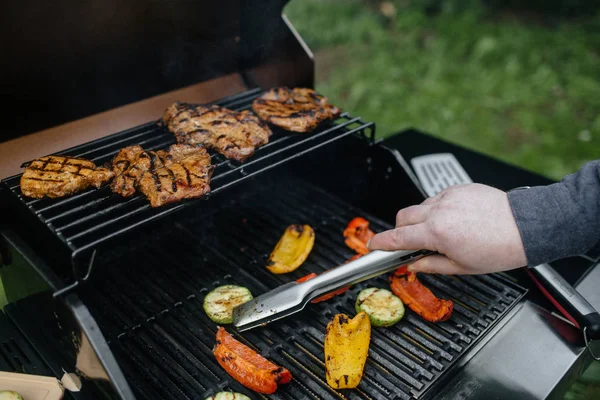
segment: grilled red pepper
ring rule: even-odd
[[[298,283],[302,283],[307,281],[318,276],[316,273],[311,273],[307,275],[300,278],[295,281]]]
[[[311,303],[317,303],[328,300],[338,295],[343,293],[349,289],[349,287],[344,287],[334,291],[321,296],[316,298],[311,301]],[[296,280],[296,282],[301,283],[309,280],[318,276],[316,273],[312,273],[307,275]]]
[[[213,352],[218,362],[232,377],[243,385],[257,392],[265,394],[271,394],[276,391],[278,384],[284,384],[289,382],[292,378],[291,374],[288,370],[269,361],[251,349],[235,339],[222,327],[217,330],[216,341],[216,345]]]
[[[347,291],[351,286],[347,286],[342,288],[341,288],[316,298],[311,301],[311,303],[317,303],[328,300]],[[296,282],[301,283],[316,277],[318,275],[315,273],[311,273],[307,275],[296,280]],[[347,263],[356,259],[362,256],[361,254],[355,255],[346,262]]]
[[[359,217],[355,217],[348,225],[343,234],[346,245],[358,253],[362,255],[369,253],[369,251],[366,245],[369,240],[376,234],[369,229],[369,222],[363,218]]]
[[[453,308],[453,302],[450,300],[439,299],[425,286],[418,280],[415,272],[408,271],[407,266],[402,266],[395,271],[390,277],[390,285],[393,293],[401,299],[403,303],[416,313],[426,320],[433,322],[439,322],[448,320],[452,314]]]

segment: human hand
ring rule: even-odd
[[[512,269],[528,265],[521,237],[511,210],[506,192],[481,184],[454,185],[418,205],[408,207],[399,211],[396,218],[396,228],[375,235],[367,245],[370,250],[413,250],[426,249],[441,253],[423,258],[408,266],[408,270],[417,272],[449,274],[482,274]]]

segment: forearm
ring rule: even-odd
[[[577,172],[564,178],[561,182],[547,186],[534,187],[527,190],[518,190],[508,193],[509,202],[521,236],[529,265],[532,266],[566,257],[584,253],[598,244],[600,240],[600,160],[587,163]]]

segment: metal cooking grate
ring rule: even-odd
[[[15,326],[8,316],[0,311],[0,371],[55,377],[55,375],[44,360],[27,339]],[[76,397],[71,393],[65,390],[64,400],[72,400]],[[76,398],[81,399],[78,395]]]
[[[175,224],[173,230],[146,241],[142,250],[112,257],[111,268],[100,268],[93,285],[83,291],[84,300],[97,320],[129,382],[139,398],[190,399],[204,398],[221,390],[234,390],[259,398],[230,378],[217,363],[211,351],[215,343],[216,325],[207,318],[202,308],[203,297],[211,288],[228,283],[245,285],[256,295],[312,272],[320,273],[349,259],[354,253],[343,244],[342,231],[351,218],[361,215],[369,219],[377,232],[389,228],[386,224],[316,187],[286,176],[280,183],[261,179],[261,185],[254,185],[253,191],[223,204],[219,210]],[[422,278],[437,295],[455,300],[455,310],[450,321],[438,324],[428,323],[408,310],[403,320],[389,328],[374,328],[365,374],[357,390],[334,391],[326,384],[322,346],[326,324],[339,312],[354,315],[354,302],[357,292],[366,286],[388,287],[387,276],[370,280],[327,302],[309,306],[294,316],[236,336],[275,362],[289,369],[295,377],[290,384],[281,386],[272,399],[322,399],[347,397],[353,399],[407,399],[424,397],[474,344],[480,340],[520,299],[526,291],[499,275],[484,276],[428,276]],[[266,258],[287,226],[292,223],[309,223],[316,231],[316,243],[309,257],[298,270],[286,275],[273,275],[264,268]]]
[[[191,200],[153,209],[143,194],[127,199],[112,193],[107,185],[99,189],[91,189],[63,199],[32,199],[22,196],[19,185],[21,174],[6,179],[1,182],[18,201],[68,247],[74,260],[81,254],[86,254],[99,245],[122,234],[189,206],[199,200]],[[324,123],[312,133],[305,134],[290,133],[274,127],[270,142],[258,149],[253,157],[243,163],[229,160],[217,153],[211,153],[213,162],[216,167],[211,182],[211,193],[205,199],[226,188],[321,146],[351,134],[369,135],[373,139],[375,125],[344,113],[334,122]],[[155,121],[58,153],[92,160],[98,165],[109,162],[120,149],[130,145],[139,144],[147,150],[163,149],[174,143],[174,135]],[[262,93],[258,88],[215,102],[222,106],[239,111],[250,109],[252,101]]]
[[[0,311],[0,371],[31,374],[38,375],[52,375],[51,371],[45,365],[28,341],[20,334],[6,315]]]

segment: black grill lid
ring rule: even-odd
[[[0,2],[0,14],[4,17],[0,29],[0,36],[12,39],[3,41],[1,47],[3,58],[12,61],[0,63],[0,84],[4,96],[12,99],[3,108],[5,124],[0,132],[0,141],[34,132],[229,74],[240,73],[249,83],[256,81],[258,86],[267,87],[282,85],[312,86],[314,69],[311,57],[281,15],[287,0],[264,0],[259,3],[249,0],[192,1],[186,0],[155,1],[135,0],[102,0],[73,3],[67,0],[58,0],[51,3]],[[266,69],[272,66],[271,72],[252,73],[255,68]]]

